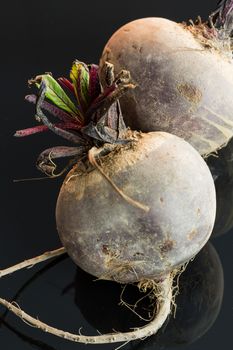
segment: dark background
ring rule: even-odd
[[[39,153],[50,146],[64,143],[52,134],[40,134],[24,139],[13,139],[14,130],[36,125],[33,118],[33,106],[24,102],[24,95],[29,93],[26,81],[35,75],[52,71],[54,76],[68,76],[72,61],[76,58],[88,63],[98,63],[103,47],[112,33],[122,25],[133,19],[151,16],[164,17],[177,21],[194,19],[199,15],[204,19],[215,6],[216,0],[136,1],[138,0],[96,1],[63,0],[15,1],[1,2],[1,28],[0,32],[1,58],[1,94],[0,98],[1,108],[0,148],[1,154],[1,195],[2,201],[0,223],[0,269],[55,248],[61,246],[56,231],[54,213],[56,199],[62,179],[14,183],[13,179],[29,178],[41,176],[35,167],[35,161]],[[19,304],[30,313],[51,324],[75,332],[83,325],[83,333],[96,334],[94,329],[85,321],[74,302],[74,291],[72,287],[62,294],[62,290],[73,282],[76,271],[74,264],[67,258],[41,275],[22,291],[18,299]],[[217,320],[209,332],[193,345],[183,347],[186,349],[218,349],[224,345],[224,349],[229,349],[232,337],[233,280],[232,276],[233,256],[233,231],[212,241],[221,259],[224,268],[225,284],[224,298],[221,311]],[[46,349],[52,350],[89,348],[89,346],[69,343],[40,332],[27,326],[10,314],[5,318],[7,324],[0,324],[0,348],[13,350]],[[15,294],[41,267],[36,267],[30,270],[19,272],[0,281],[0,296],[11,299]],[[118,345],[98,346],[98,348],[115,349]],[[126,349],[133,349],[133,345],[126,345]],[[0,306],[0,315],[5,310]]]

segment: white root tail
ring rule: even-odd
[[[160,292],[157,298],[156,308],[157,312],[153,320],[143,327],[135,329],[131,331],[123,333],[116,333],[94,336],[88,336],[77,334],[73,334],[53,327],[31,316],[22,310],[16,303],[8,301],[0,297],[0,304],[5,307],[28,324],[45,332],[70,341],[88,344],[99,344],[110,343],[127,342],[138,339],[143,339],[156,333],[163,325],[171,311],[172,299],[172,289],[173,279],[172,274],[169,274],[164,281],[158,283],[158,285]],[[0,277],[5,276],[11,273],[26,267],[34,265],[38,263],[63,254],[66,252],[64,247],[56,250],[42,254],[42,255],[25,261],[4,270],[0,270]]]
[[[66,251],[64,247],[61,247],[61,248],[51,251],[46,252],[41,255],[24,261],[18,264],[12,266],[8,268],[1,270],[0,271],[0,278],[27,267],[28,268],[33,266],[39,263],[61,255],[66,253]]]
[[[77,334],[73,334],[53,327],[46,324],[31,316],[12,303],[0,298],[0,304],[6,307],[10,311],[27,323],[28,323],[33,327],[37,328],[45,332],[74,342],[78,342],[88,344],[101,344],[108,343],[127,342],[138,339],[143,339],[152,335],[156,333],[160,329],[170,313],[171,308],[172,294],[172,282],[170,276],[161,283],[161,296],[158,298],[157,305],[158,312],[154,319],[144,327],[136,329],[132,331],[123,333],[116,333],[94,336],[88,336]]]

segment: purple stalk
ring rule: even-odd
[[[73,85],[67,78],[62,77],[57,79],[61,86],[66,88],[74,94],[75,94],[74,86]]]
[[[99,95],[101,93],[100,86],[99,78],[98,73],[98,66],[94,64],[93,64],[89,66],[89,78],[90,76],[89,85],[89,91],[90,101],[93,102]]]
[[[64,122],[71,122],[73,119],[74,121],[74,117],[68,113],[53,105],[46,101],[43,101],[42,106],[43,109],[47,111],[52,115],[56,117]],[[37,100],[37,96],[33,94],[31,95],[29,95],[25,96],[25,100],[31,103],[36,104]],[[77,123],[79,122],[75,119],[75,123],[76,121]]]
[[[17,132],[13,135],[16,137],[22,137],[29,136],[34,134],[39,133],[46,131],[50,130],[49,129],[46,125],[39,125],[39,126],[28,128],[16,131]],[[56,122],[55,127],[59,128],[63,130],[70,129],[76,130],[80,130],[80,126],[76,124],[72,123],[57,123]]]
[[[219,12],[218,21],[220,25],[224,26],[225,22],[227,21],[228,17],[233,15],[232,13],[233,9],[233,2],[232,0],[228,1],[230,0],[224,1],[224,0],[219,3]]]
[[[100,108],[100,106],[104,104],[107,97],[111,95],[116,89],[116,85],[114,84],[109,87],[106,88],[103,93],[96,98],[92,103],[88,109],[85,116],[87,122],[90,121],[91,117],[93,117],[94,113]]]
[[[210,16],[210,22],[213,23],[214,21],[214,27],[220,30],[223,29],[226,33],[228,36],[232,36],[233,28],[233,0],[220,0],[216,9]]]

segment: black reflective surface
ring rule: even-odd
[[[15,130],[33,125],[33,107],[24,101],[24,95],[28,93],[27,79],[40,73],[51,71],[57,76],[68,76],[71,62],[76,58],[89,62],[97,62],[103,47],[110,35],[120,26],[129,21],[140,17],[153,16],[160,16],[179,21],[194,18],[198,15],[205,18],[215,5],[215,0],[178,1],[107,1],[93,2],[43,0],[39,2],[27,1],[5,1],[2,5],[1,36],[1,125],[0,131],[1,169],[1,203],[0,252],[0,269],[60,246],[55,225],[54,211],[57,195],[63,179],[13,183],[13,179],[41,176],[35,168],[34,163],[39,152],[48,146],[61,144],[60,140],[51,134],[38,135],[24,139],[14,139],[12,135]],[[233,258],[232,201],[233,197],[232,164],[232,154],[230,148],[217,160],[212,158],[209,165],[215,177],[219,204],[215,234],[216,238],[211,240],[214,248],[205,248],[211,250],[212,260],[199,257],[190,265],[182,277],[195,293],[190,293],[190,288],[184,288],[187,297],[180,301],[184,311],[180,313],[181,306],[178,305],[177,318],[163,329],[158,337],[153,337],[142,342],[136,342],[126,345],[124,349],[133,349],[137,350],[177,348],[190,349],[228,349],[231,342],[233,318],[233,281],[232,274]],[[140,326],[144,323],[125,307],[119,305],[122,286],[109,282],[93,282],[91,277],[81,271],[66,257],[0,279],[0,297],[17,300],[18,304],[29,313],[50,324],[63,329],[84,334],[97,334],[97,331],[125,330],[129,327]],[[0,307],[0,349],[21,350],[39,349],[54,350],[86,349],[92,347],[73,343],[59,339],[30,327]],[[124,293],[124,300],[133,303],[141,297],[134,287],[128,287]],[[95,349],[114,349],[121,344],[113,345],[97,345]],[[140,315],[147,316],[142,303],[138,310]],[[224,277],[224,289],[222,282],[221,265]]]

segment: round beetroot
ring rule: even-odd
[[[225,145],[233,135],[233,70],[232,49],[230,45],[230,39],[225,35],[224,40],[219,38],[218,31],[203,24],[189,26],[161,18],[144,18],[129,23],[120,28],[109,40],[104,48],[100,62],[100,77],[102,75],[104,63],[107,61],[113,64],[117,73],[124,69],[128,69],[138,87],[120,100],[126,124],[133,129],[144,131],[165,131],[179,136],[190,142],[202,155],[207,155]],[[232,16],[232,11],[228,16]]]
[[[61,240],[71,257],[81,268],[97,277],[127,283],[148,279],[159,280],[176,268],[194,256],[203,246],[211,234],[215,218],[215,189],[211,174],[206,164],[197,151],[185,141],[173,135],[162,132],[153,132],[146,134],[134,134],[135,140],[123,146],[117,146],[112,152],[98,160],[101,170],[90,168],[90,164],[77,164],[68,175],[62,186],[57,203],[56,213],[57,227]],[[123,197],[112,185],[113,184],[127,197]],[[104,174],[113,182],[106,181]]]

